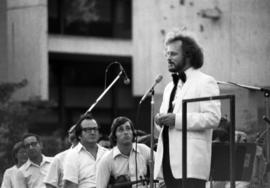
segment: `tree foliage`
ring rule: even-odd
[[[30,112],[32,107],[26,105],[21,102],[12,101],[12,94],[19,89],[27,85],[27,81],[25,80],[18,83],[1,83],[0,86],[0,170],[1,176],[5,169],[15,164],[13,160],[12,161],[11,152],[14,144],[20,140],[22,135],[26,132],[27,128],[28,116]]]

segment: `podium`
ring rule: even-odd
[[[235,143],[235,168],[234,166],[235,172],[235,181],[250,181],[252,176],[253,166],[256,153],[256,144],[254,143]],[[211,164],[210,179],[216,181],[230,181],[230,161],[229,157],[230,153],[230,144],[228,143],[213,143],[212,146],[212,159]]]

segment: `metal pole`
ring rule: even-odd
[[[236,152],[235,145],[235,96],[231,96],[230,99],[230,117],[231,121],[230,134],[230,186],[231,188],[235,188],[235,169],[234,171],[235,163],[235,150]]]
[[[220,96],[215,96],[198,98],[188,99],[182,101],[182,136],[183,134],[182,143],[182,187],[185,188],[185,183],[187,176],[187,103],[195,102],[199,102],[213,100],[218,100],[229,99],[230,101],[230,114],[232,125],[230,129],[230,182],[231,188],[235,188],[235,172],[234,168],[235,160],[235,135],[235,96],[233,95],[222,95]]]
[[[266,122],[265,124],[266,130],[265,138],[266,137],[265,141],[267,142],[265,142],[266,156],[267,164],[269,164],[270,162],[270,150],[269,146],[270,148],[269,142],[270,144],[270,136],[269,127]],[[269,97],[270,91],[266,89],[264,90],[265,104],[265,112],[267,117],[269,117],[270,116],[269,112],[270,114],[269,108],[270,106],[269,101]],[[265,174],[266,176],[266,181],[267,183],[265,184],[269,185],[270,183],[270,174],[269,169],[268,172],[267,170]]]
[[[267,132],[266,133],[266,157],[268,164],[270,160],[270,153],[269,148],[270,150],[269,145],[270,140],[269,135],[270,137],[268,126],[269,125],[265,124]],[[269,113],[269,92],[265,91],[264,95],[265,99],[265,111],[267,117],[268,115],[268,118],[270,114]]]
[[[154,151],[154,103],[155,105],[154,98],[154,89],[152,89],[151,92],[151,132],[150,145],[151,149],[150,158],[149,164],[150,162],[150,178],[149,182],[150,184],[150,188],[153,188],[154,186],[154,177],[153,173],[154,167],[154,159],[153,161],[154,154],[153,149]]]
[[[183,101],[182,105],[182,188],[185,188],[186,181],[187,175],[187,102],[185,101]]]
[[[110,89],[121,76],[123,73],[123,71],[120,71],[116,78],[112,81],[112,82],[102,93],[96,100],[89,108],[85,113],[86,114],[87,112],[91,112],[92,110],[103,97]]]

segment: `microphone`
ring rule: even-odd
[[[123,72],[124,76],[124,84],[129,85],[130,84],[130,80],[127,75],[122,65],[118,62],[119,66],[120,66],[120,70]]]
[[[146,98],[151,91],[152,90],[153,90],[156,85],[164,78],[162,77],[164,76],[160,75],[158,76],[157,76],[154,83],[151,87],[152,88],[149,88],[140,101],[139,104],[141,104]]]

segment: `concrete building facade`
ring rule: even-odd
[[[133,101],[132,97],[141,97],[159,74],[163,75],[164,79],[156,88],[156,112],[160,105],[163,88],[170,78],[167,67],[163,52],[163,41],[166,32],[175,27],[192,31],[202,46],[205,56],[205,64],[202,71],[214,76],[217,80],[261,87],[270,87],[270,21],[270,1],[266,0],[171,0],[167,1],[157,0],[117,0],[118,5],[108,3],[104,6],[115,6],[114,11],[118,13],[114,15],[115,23],[114,32],[125,17],[125,9],[121,4],[129,2],[130,8],[130,37],[112,37],[95,35],[90,36],[55,33],[49,31],[50,12],[47,0],[2,0],[0,4],[0,54],[1,58],[0,65],[0,77],[2,82],[17,82],[27,78],[28,85],[17,93],[13,98],[20,100],[36,99],[57,101],[57,111],[62,123],[71,122],[99,96],[103,89],[103,77],[106,66],[109,62],[118,61],[128,67],[132,82],[131,86],[116,87],[114,96],[110,94],[100,105],[99,111],[107,110],[101,117],[105,124],[109,124],[114,115],[120,114],[128,109],[130,114],[134,113],[137,103]],[[238,130],[243,130],[249,133],[263,131],[267,126],[262,119],[262,115],[268,115],[269,103],[263,92],[245,89],[229,84],[220,84],[222,94],[236,94],[236,125]],[[66,78],[72,77],[74,66],[79,65],[78,61],[98,74],[91,73],[90,77],[100,78],[98,86],[73,87],[75,82],[70,86],[61,87],[61,83],[65,83]],[[61,76],[58,70],[66,66],[70,65],[67,75]],[[229,114],[228,105],[224,101],[223,108],[223,115]],[[65,109],[70,108],[79,110],[73,113]],[[144,113],[149,112],[149,107],[145,107]],[[100,62],[101,67],[95,69]],[[105,114],[113,114],[108,118]],[[105,20],[111,16],[105,15]],[[60,121],[58,115],[55,121]],[[65,26],[60,24],[60,29]],[[110,1],[98,1],[106,3]],[[123,109],[118,112],[117,108]],[[71,114],[72,118],[67,121]]]

